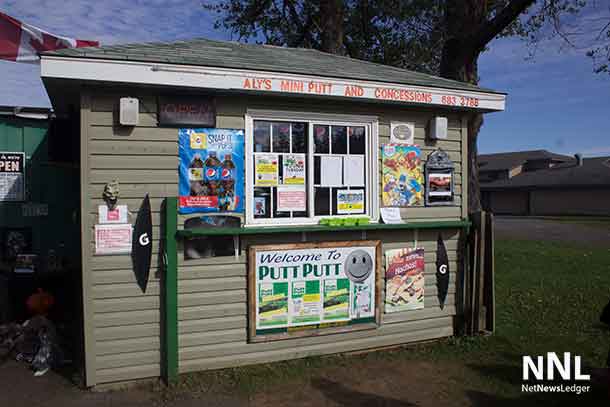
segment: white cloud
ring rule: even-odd
[[[175,40],[200,37],[222,39],[229,39],[229,34],[213,29],[214,17],[203,9],[200,0],[104,0],[97,2],[78,0],[5,0],[0,5],[0,9],[7,14],[53,33],[80,39],[100,41],[104,45],[126,43]],[[39,67],[2,61],[0,65],[0,105],[50,106],[39,76]]]

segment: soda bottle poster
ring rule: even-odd
[[[424,297],[425,279],[424,275],[425,267],[424,248],[410,249],[405,249],[386,250],[386,287],[385,310],[387,313],[400,311],[412,310],[424,308]]]
[[[244,212],[244,130],[228,129],[202,128],[200,129],[179,129],[179,156],[180,160],[179,199],[179,212],[183,214],[199,212]]]
[[[386,144],[382,147],[382,200],[383,206],[390,207],[399,207],[422,206],[424,202],[424,178],[422,169],[421,154],[421,150],[416,146]]]

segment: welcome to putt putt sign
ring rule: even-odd
[[[355,241],[351,242],[337,242],[260,246],[252,246],[249,253],[250,265],[250,302],[251,340],[281,339],[294,336],[313,335],[340,330],[375,328],[379,321],[380,311],[380,241]]]

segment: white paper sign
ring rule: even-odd
[[[344,185],[349,186],[365,186],[364,176],[365,171],[365,165],[364,156],[361,155],[345,156],[344,158],[343,169]]]
[[[326,187],[331,186],[342,186],[343,162],[342,157],[322,156],[321,159],[321,185]]]
[[[380,212],[382,219],[385,224],[398,224],[403,223],[400,212],[400,208],[396,207],[380,207]]]
[[[109,210],[107,205],[99,205],[98,208],[99,224],[121,224],[128,223],[128,210],[127,205],[116,205],[114,210]]]
[[[131,253],[132,243],[132,224],[97,224],[95,227],[95,255],[116,254],[127,254]]]
[[[279,212],[302,211],[306,211],[306,192],[304,186],[277,186],[277,206],[276,210]]]

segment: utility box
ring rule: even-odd
[[[139,100],[136,98],[123,97],[125,98],[120,98],[120,124],[126,126],[135,126],[139,124]]]
[[[436,116],[431,119],[429,123],[428,133],[430,140],[435,140],[439,139],[443,140],[447,139],[447,135],[448,123],[447,117]]]

